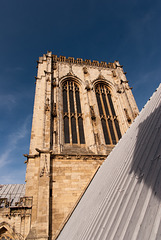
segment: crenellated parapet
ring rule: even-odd
[[[48,58],[52,58],[54,68],[56,64],[56,62],[64,62],[74,64],[86,65],[100,67],[106,68],[115,69],[120,67],[121,69],[123,66],[122,64],[121,66],[117,60],[116,61],[107,63],[106,61],[100,61],[87,59],[83,60],[82,58],[78,58],[70,57],[62,56],[52,55],[52,52],[48,51],[47,54],[43,54],[43,56],[41,57],[39,57],[39,61],[36,62],[39,63],[44,63],[42,62],[47,61]]]
[[[52,55],[54,63],[55,62],[65,62],[75,64],[86,65],[100,67],[108,68],[112,68],[114,69],[118,67],[115,63],[116,62],[112,63],[108,63],[104,61],[102,61],[100,62],[95,60],[91,61],[90,59],[86,59],[84,60],[81,58],[79,58],[75,59],[74,57],[70,57],[66,58],[65,56],[59,56],[59,57],[56,55]],[[119,66],[119,67],[123,67],[121,66]]]

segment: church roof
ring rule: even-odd
[[[25,193],[25,184],[9,184],[5,185],[0,185],[0,199],[7,199],[7,200],[10,204],[10,206],[15,206],[15,203],[19,201],[21,197],[24,197]]]
[[[78,204],[64,228],[60,234],[57,240],[90,240],[94,239],[99,240],[109,239],[107,240],[144,239],[161,239],[161,84],[145,106],[126,133],[119,142],[102,165],[95,176],[84,195]]]

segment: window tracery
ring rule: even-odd
[[[95,90],[99,113],[101,120],[102,127],[105,141],[106,144],[116,144],[117,142],[121,137],[121,133],[119,125],[114,107],[112,100],[111,93],[109,89],[106,84],[100,83],[96,85]]]
[[[0,240],[13,240],[13,238],[11,238],[7,235],[6,234],[2,234],[0,237]]]
[[[64,83],[62,87],[63,89],[63,109],[64,129],[64,142],[70,144],[70,143],[75,144],[85,144],[84,129],[83,124],[83,120],[81,108],[80,98],[80,94],[78,85],[73,81],[69,79]]]

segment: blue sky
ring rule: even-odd
[[[0,0],[0,97],[0,184],[15,183],[24,183],[26,165],[25,167],[23,154],[29,152],[29,145],[35,86],[36,66],[36,60],[49,50],[54,54],[63,56],[111,62],[118,59],[127,73],[127,78],[131,87],[133,87],[133,93],[140,111],[149,98],[158,86],[161,80],[160,76],[161,64],[161,1],[137,0],[117,0],[113,1],[105,0],[80,0],[62,0],[58,1],[54,0]]]

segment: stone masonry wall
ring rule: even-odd
[[[31,213],[30,212],[27,216],[25,213],[25,211],[21,210],[22,209],[18,210],[17,209],[10,211],[10,209],[8,208],[0,208],[0,234],[1,236],[1,230],[3,230],[2,232],[6,232],[7,235],[15,239],[21,240],[26,239],[27,236],[29,232],[30,228],[31,217]]]
[[[62,228],[72,212],[91,180],[95,174],[100,165],[102,164],[103,160],[93,160],[91,159],[85,160],[85,156],[84,159],[68,159],[64,160],[58,159],[53,159],[52,164],[52,221],[52,235],[54,239]]]

